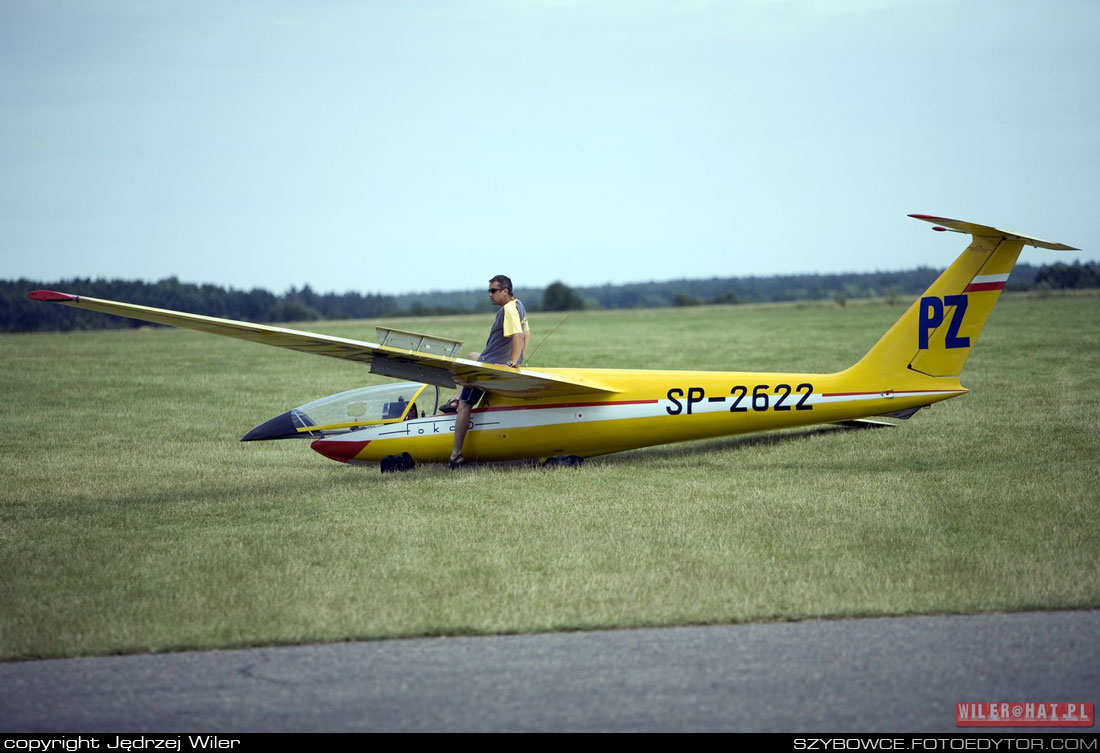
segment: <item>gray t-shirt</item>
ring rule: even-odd
[[[522,336],[527,330],[527,316],[525,308],[521,301],[515,299],[500,307],[497,313],[486,344],[479,357],[481,362],[497,364],[506,364],[511,357],[512,349],[511,338],[505,336],[505,316],[511,314],[507,310],[514,304],[519,326],[517,336]]]

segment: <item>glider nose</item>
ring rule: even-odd
[[[337,461],[346,463],[355,459],[360,452],[369,444],[369,440],[363,441],[351,441],[328,438],[322,438],[311,443],[311,448],[326,457]]]
[[[297,409],[293,409],[271,419],[253,428],[241,438],[241,442],[304,437],[312,434],[301,430],[315,425],[307,416]]]

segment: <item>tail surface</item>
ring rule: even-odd
[[[847,371],[854,377],[896,382],[899,378],[917,383],[932,378],[957,379],[1011,272],[1024,245],[1054,250],[1077,250],[1072,247],[1033,238],[982,225],[943,218],[914,214],[914,218],[938,224],[935,230],[959,232],[971,235],[971,243],[961,254],[882,337],[863,358]]]

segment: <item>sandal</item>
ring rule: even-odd
[[[464,457],[460,454],[456,456],[449,459],[448,466],[451,470],[457,469],[462,467],[465,463]]]
[[[440,413],[447,414],[456,413],[459,402],[458,398],[453,398],[439,408]]]

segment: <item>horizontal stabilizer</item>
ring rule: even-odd
[[[912,417],[917,412],[923,409],[930,407],[930,405],[924,405],[893,412],[880,414],[881,417],[894,418],[906,420]]]
[[[896,428],[896,424],[885,421],[870,419],[853,419],[837,422],[833,422],[833,425],[842,426],[848,428],[857,428],[862,429],[873,428],[892,427]]]
[[[1050,250],[1075,251],[1080,249],[1063,244],[1042,240],[995,228],[978,224],[946,218],[919,214],[909,214],[910,217],[939,225],[936,230],[951,230],[980,237],[995,237],[1010,240],[1020,241],[1027,245]]]

